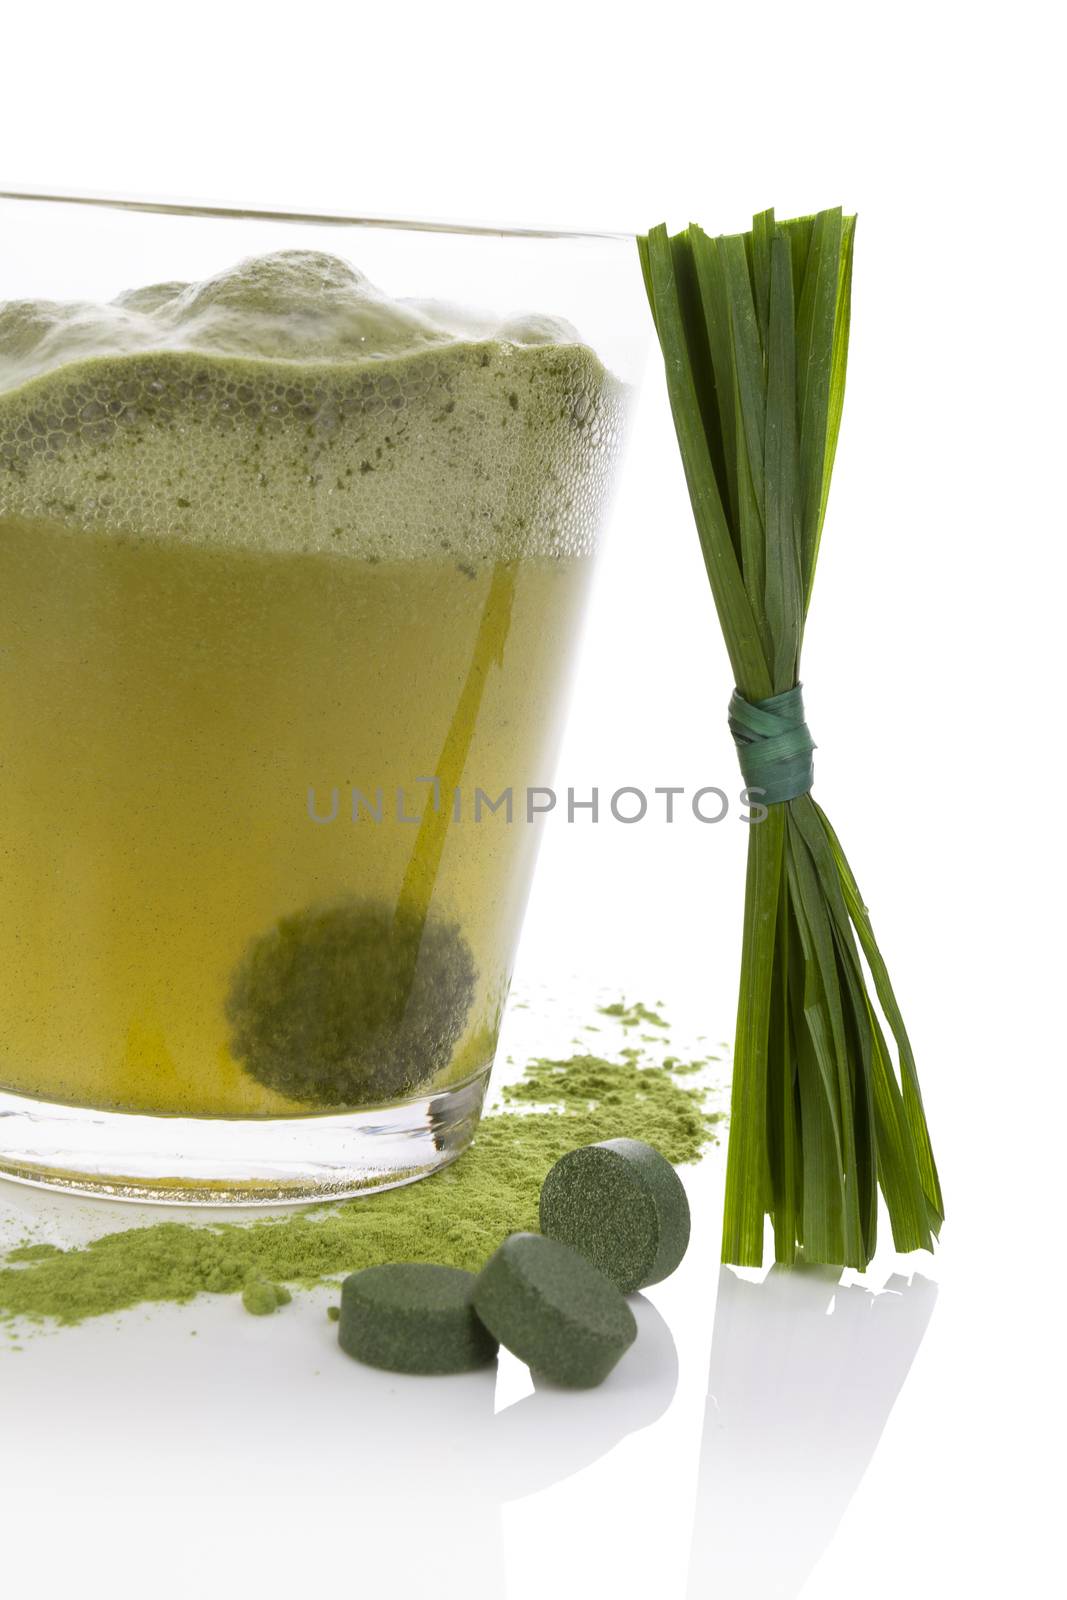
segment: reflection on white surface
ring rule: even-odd
[[[613,1449],[623,1438],[653,1424],[669,1407],[678,1382],[678,1359],[671,1331],[655,1307],[642,1296],[633,1296],[629,1302],[638,1323],[638,1339],[604,1386],[580,1393],[535,1383],[534,1393],[499,1413],[494,1420],[490,1452],[485,1459],[486,1478],[501,1500],[512,1500],[538,1493],[592,1464]]]
[[[340,1355],[322,1297],[309,1295],[269,1320],[250,1319],[237,1304],[168,1308],[158,1317],[91,1322],[76,1330],[28,1338],[23,1353],[0,1351],[0,1393],[7,1450],[0,1466],[0,1493],[13,1516],[47,1505],[87,1506],[96,1498],[141,1499],[140,1519],[181,1502],[192,1508],[197,1537],[187,1552],[173,1551],[171,1576],[177,1580],[188,1553],[191,1572],[213,1538],[225,1539],[225,1518],[240,1523],[246,1514],[257,1527],[266,1507],[288,1502],[320,1503],[331,1527],[342,1523],[360,1585],[383,1583],[399,1598],[431,1588],[437,1600],[503,1600],[510,1584],[502,1531],[503,1506],[558,1484],[607,1454],[628,1435],[650,1426],[669,1408],[678,1382],[678,1361],[671,1331],[650,1301],[634,1297],[640,1338],[600,1389],[576,1392],[541,1386],[497,1412],[496,1393],[519,1375],[515,1364],[450,1378],[410,1378],[377,1371]],[[225,1364],[218,1360],[218,1316],[226,1316],[234,1353]],[[191,1337],[210,1313],[214,1337]]]
[[[773,1269],[761,1283],[743,1279],[726,1267],[721,1270],[712,1346],[689,1583],[690,1600],[703,1600],[713,1593],[750,1600],[794,1600],[829,1542],[868,1465],[930,1320],[937,1294],[936,1285],[921,1276],[892,1276],[878,1294],[858,1283],[842,1284],[836,1270],[810,1268]]]

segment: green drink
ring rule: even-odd
[[[172,1199],[258,1199],[348,1192],[415,1177],[462,1150],[472,1133],[491,1066],[539,838],[525,793],[551,783],[570,665],[622,432],[628,390],[570,325],[554,315],[475,313],[446,302],[389,298],[334,253],[285,248],[199,281],[169,281],[90,300],[11,298],[0,304],[0,808],[0,1170],[32,1180]],[[405,278],[455,289],[472,243],[388,242],[369,231],[363,242]],[[127,246],[108,245],[88,281],[107,281]],[[16,284],[59,277],[44,256]],[[154,268],[169,252],[153,244],[137,256]]]
[[[248,262],[204,285],[141,289],[107,308],[10,306],[0,314],[0,639],[17,642],[18,668],[2,684],[3,815],[21,843],[5,867],[0,925],[0,1083],[24,1094],[108,1109],[201,1115],[267,1115],[365,1104],[466,1078],[489,1062],[532,863],[534,831],[487,808],[463,821],[463,801],[538,782],[551,758],[570,638],[585,586],[618,421],[619,389],[592,352],[543,318],[484,337],[452,313],[388,304],[336,258],[295,252]],[[359,990],[368,963],[385,993],[344,1001],[328,984]]]

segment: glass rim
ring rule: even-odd
[[[273,207],[230,206],[219,203],[88,192],[0,188],[0,200],[72,205],[134,213],[215,219],[275,222],[322,226],[378,229],[487,238],[632,243],[637,235],[632,231],[597,230],[460,221],[451,219],[425,219],[380,215],[359,215],[347,212],[304,211]]]

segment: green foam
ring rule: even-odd
[[[348,1277],[343,1284],[338,1336],[340,1344],[347,1354],[371,1366],[400,1373],[432,1375],[464,1372],[482,1367],[495,1359],[498,1343],[477,1318],[472,1305],[475,1275],[459,1269],[426,1263],[399,1263],[371,1267]]]
[[[565,1243],[588,1259],[626,1294],[663,1280],[675,1270],[687,1250],[690,1234],[690,1211],[684,1187],[670,1163],[650,1144],[627,1138],[617,1138],[579,1148],[563,1156],[548,1173],[540,1195],[540,1225],[543,1233]]]
[[[587,1260],[560,1242],[533,1233],[516,1233],[507,1238],[481,1270],[474,1292],[474,1306],[479,1318],[497,1339],[541,1376],[568,1388],[588,1388],[603,1382],[635,1339],[637,1330],[635,1319],[615,1285]]]
[[[585,555],[592,549],[621,423],[624,390],[567,323],[538,315],[500,320],[432,302],[393,300],[346,263],[319,252],[289,251],[245,261],[201,283],[167,283],[127,292],[109,303],[0,302],[0,515],[45,521],[71,529],[289,554],[347,555],[376,560],[440,557],[443,539],[467,560]]]

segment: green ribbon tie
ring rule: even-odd
[[[746,701],[735,689],[729,705],[729,726],[736,745],[742,776],[747,789],[763,791],[756,797],[768,805],[782,803],[807,793],[812,787],[814,775],[812,753],[815,747],[804,717],[802,687],[799,683],[792,688],[769,698],[753,702]]]

